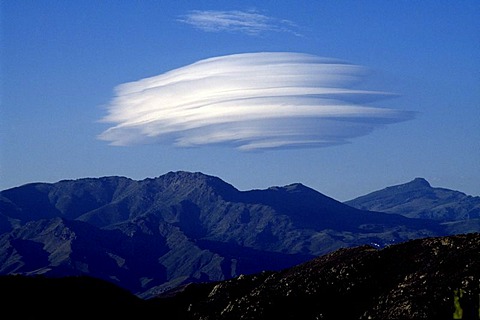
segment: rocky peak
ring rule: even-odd
[[[418,177],[408,183],[408,185],[413,186],[420,188],[431,188],[431,186],[429,182],[426,179]]]
[[[166,188],[184,188],[186,187],[190,189],[197,188],[208,188],[213,189],[216,191],[228,190],[229,191],[237,191],[236,188],[217,177],[204,174],[200,172],[177,171],[175,172],[171,171],[155,179],[157,182],[161,182]]]

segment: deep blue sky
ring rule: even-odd
[[[1,78],[2,84],[0,118],[0,190],[30,182],[53,182],[63,179],[120,175],[136,179],[158,176],[176,170],[198,171],[217,176],[243,190],[300,182],[338,200],[346,200],[389,185],[407,182],[416,177],[425,177],[432,185],[459,190],[472,195],[480,195],[480,1],[334,1],[271,1],[1,1]],[[378,106],[417,113],[414,119],[379,127],[370,134],[352,139],[348,144],[320,148],[286,149],[252,152],[243,152],[226,145],[208,145],[191,148],[180,148],[167,143],[124,146],[112,146],[96,137],[112,125],[98,121],[107,115],[106,107],[115,95],[114,89],[121,84],[161,74],[206,58],[239,53],[264,52],[297,52],[338,59],[369,68],[371,72],[365,85],[375,90],[398,92],[399,97],[379,102]],[[243,25],[200,25],[190,18],[220,11],[246,17]],[[250,20],[254,15],[261,18],[262,24]]]

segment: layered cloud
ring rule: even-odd
[[[411,112],[372,106],[368,103],[395,96],[387,92],[354,89],[366,74],[364,67],[306,54],[282,52],[265,52],[228,55],[202,60],[160,75],[121,85],[116,88],[116,94],[107,108],[108,114],[101,120],[113,125],[98,137],[115,145],[127,145],[149,143],[165,143],[183,147],[221,144],[235,147],[242,150],[252,150],[299,147],[319,147],[347,143],[353,138],[365,135],[382,126],[413,118]]]
[[[193,26],[201,30],[209,32],[218,32],[223,31],[238,32],[253,35],[258,35],[262,33],[271,31],[278,32],[285,32],[300,35],[296,30],[296,25],[292,22],[288,20],[282,20],[267,16],[254,11],[202,11],[194,10],[183,16],[179,17],[179,21]]]

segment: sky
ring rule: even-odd
[[[171,171],[192,171],[217,176],[241,190],[261,189],[299,182],[340,201],[345,201],[385,187],[424,177],[433,186],[458,190],[471,195],[480,195],[480,1],[373,1],[274,1],[19,1],[1,1],[0,185],[1,190],[32,182],[55,182],[60,180],[117,175],[139,180],[156,177]]]

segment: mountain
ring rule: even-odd
[[[17,318],[37,318],[64,319],[66,314],[59,312],[58,306],[63,306],[71,314],[83,317],[99,316],[143,318],[154,314],[156,318],[173,320],[228,319],[417,319],[452,319],[454,314],[461,319],[478,319],[480,288],[480,233],[471,233],[451,236],[416,239],[378,249],[367,245],[356,247],[339,249],[295,266],[278,271],[269,271],[248,275],[243,275],[224,281],[187,284],[149,299],[140,299],[106,282],[85,276],[57,278],[50,278],[39,276],[0,276],[0,294],[2,302],[16,313]]]
[[[65,180],[54,183],[32,183],[0,192],[0,274],[42,275],[52,277],[63,277],[73,275],[87,275],[112,282],[143,298],[151,297],[187,283],[226,280],[242,274],[250,274],[268,270],[280,270],[341,248],[367,244],[382,247],[412,239],[460,233],[466,227],[457,223],[454,228],[430,219],[410,218],[397,214],[360,210],[339,202],[299,183],[262,190],[241,191],[217,177],[195,172],[168,172],[160,177],[137,181],[124,177],[108,177]]]
[[[190,285],[171,293],[167,293],[155,299],[161,308],[175,315],[172,319],[364,319],[452,319],[454,312],[462,308],[463,319],[478,319],[480,288],[480,233],[444,237],[418,239],[390,246],[380,250],[367,246],[340,249],[297,266],[276,272],[265,272],[253,275],[242,275],[234,279],[217,283]]]
[[[368,194],[346,202],[347,205],[363,210],[371,210],[399,214],[411,218],[422,218],[431,219],[444,222],[451,221],[458,221],[476,219],[480,219],[480,197],[469,196],[461,192],[442,188],[434,188],[424,178],[417,178],[407,183],[393,186],[377,191]]]

